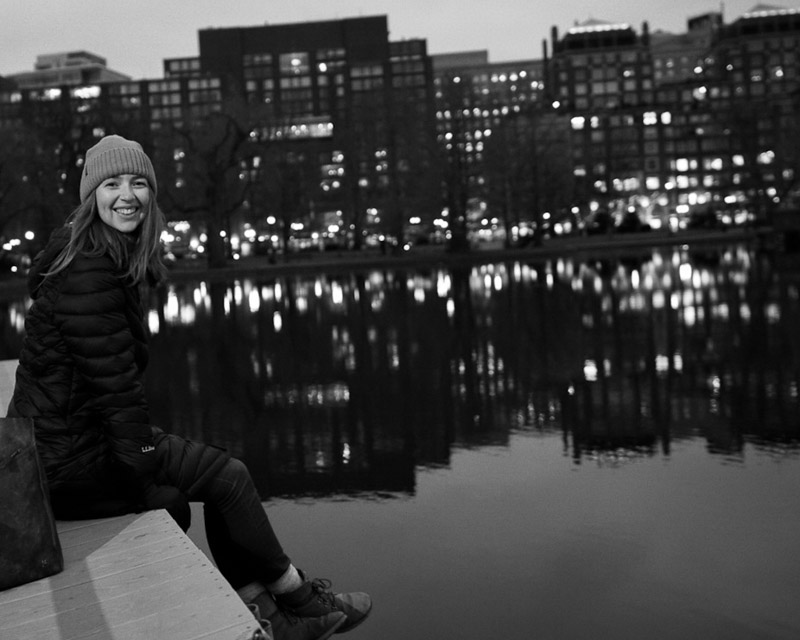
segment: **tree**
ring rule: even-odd
[[[569,125],[568,121],[556,112],[537,106],[525,112],[508,117],[495,129],[487,147],[487,178],[489,185],[489,202],[492,209],[501,212],[506,231],[507,243],[511,236],[511,228],[523,222],[531,222],[537,230],[535,237],[537,242],[541,241],[545,213],[555,214],[570,209],[575,193],[575,186]]]
[[[310,210],[311,204],[308,195],[312,189],[310,180],[314,167],[309,160],[309,154],[299,150],[290,151],[282,145],[271,145],[260,159],[260,181],[252,187],[252,193],[262,204],[263,213],[272,214],[278,221],[282,247],[288,248],[293,234],[292,224],[305,220],[304,226],[310,222]]]
[[[180,124],[171,125],[157,132],[154,137],[155,160],[158,164],[157,173],[165,178],[160,181],[160,197],[166,214],[171,217],[178,215],[204,223],[207,237],[206,249],[209,268],[226,266],[228,253],[227,239],[230,234],[232,216],[240,210],[246,202],[251,183],[247,171],[255,157],[263,150],[264,142],[254,133],[249,112],[243,100],[235,99],[224,103],[220,111],[213,111]]]
[[[441,108],[448,126],[440,147],[440,173],[442,177],[442,197],[448,212],[450,234],[449,248],[454,251],[464,251],[469,250],[467,207],[471,195],[471,182],[467,164],[465,147],[470,135],[471,114],[474,103],[475,89],[469,79],[456,74],[442,77]]]
[[[432,230],[433,221],[442,213],[441,190],[442,179],[437,161],[440,153],[436,138],[435,125],[430,119],[430,111],[425,104],[417,102],[416,109],[408,107],[414,104],[413,100],[400,100],[401,108],[395,108],[390,116],[390,132],[389,165],[390,169],[391,201],[395,203],[396,213],[391,219],[395,226],[391,232],[399,238],[403,238],[406,223],[412,216],[420,218],[424,229]]]
[[[569,210],[573,201],[575,190],[569,118],[555,111],[543,110],[537,113],[534,122],[532,149],[534,164],[532,192],[533,198],[533,210],[538,224],[541,225],[543,214],[549,211],[552,215]]]
[[[533,211],[532,192],[532,179],[534,172],[533,131],[533,121],[529,114],[521,114],[507,119],[493,130],[493,135],[486,148],[487,164],[488,204],[492,211],[499,212],[505,229],[506,246],[510,246],[513,235],[512,229],[524,222],[529,222]]]
[[[50,230],[62,224],[75,198],[67,196],[63,187],[64,177],[60,146],[49,143],[43,132],[23,125],[17,128],[0,130],[0,235],[5,239],[20,238],[27,232],[34,232],[33,240],[28,242],[26,251],[33,254],[46,240]]]

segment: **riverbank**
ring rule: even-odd
[[[265,256],[249,257],[231,261],[225,267],[210,269],[204,259],[177,261],[170,270],[169,280],[182,281],[202,279],[219,281],[235,277],[257,274],[278,276],[299,273],[333,273],[360,270],[410,268],[432,268],[438,266],[465,266],[497,262],[520,261],[534,262],[560,256],[608,256],[645,251],[657,246],[684,245],[698,246],[742,242],[756,242],[767,244],[773,235],[770,229],[732,229],[715,231],[693,230],[674,233],[664,232],[652,232],[547,238],[539,246],[516,247],[506,248],[499,244],[481,244],[466,252],[451,252],[443,245],[416,246],[407,251],[382,253],[377,247],[356,251],[301,252],[281,255],[271,259]],[[26,277],[21,275],[0,279],[0,295],[19,295],[26,293]]]
[[[719,231],[685,231],[677,233],[655,232],[548,238],[541,245],[506,248],[499,244],[481,244],[467,252],[451,252],[443,245],[414,246],[409,251],[381,253],[378,249],[372,248],[356,251],[301,252],[279,256],[272,261],[263,256],[243,258],[218,269],[209,269],[204,260],[183,260],[175,264],[169,273],[172,280],[212,279],[216,280],[257,273],[261,274],[282,275],[297,273],[321,273],[379,269],[414,268],[430,268],[438,266],[464,266],[497,262],[520,261],[534,262],[560,256],[605,256],[645,251],[658,246],[681,245],[716,245],[740,242],[765,242],[772,235],[770,231],[747,229],[734,229]]]

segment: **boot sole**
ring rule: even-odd
[[[343,617],[338,621],[322,635],[315,640],[326,640],[334,634],[339,632],[339,628],[347,622],[347,617]]]
[[[345,624],[342,628],[338,629],[335,633],[345,633],[361,625],[369,616],[372,610],[372,603],[370,607],[362,617],[358,621],[353,624],[349,626]],[[347,618],[345,618],[345,623],[347,622]]]

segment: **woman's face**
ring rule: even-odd
[[[137,229],[149,208],[151,193],[147,179],[141,176],[133,174],[121,174],[104,180],[96,189],[96,200],[100,218],[105,223],[123,233],[130,233]]]

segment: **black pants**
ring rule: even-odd
[[[189,501],[204,503],[204,517],[209,548],[220,571],[235,589],[254,581],[269,583],[278,580],[289,566],[290,562],[276,536],[246,465],[217,447],[179,437],[154,427],[154,438],[158,469],[156,476],[157,483],[177,487]]]
[[[198,501],[204,503],[204,517],[209,548],[220,571],[235,589],[255,581],[269,583],[278,580],[289,566],[290,562],[275,534],[245,463],[229,456],[218,448],[185,439],[157,430],[155,439],[158,468],[156,474],[156,484],[176,487],[184,497],[178,505],[164,505],[184,529],[188,529],[190,516],[188,501]],[[58,490],[51,492],[51,500],[56,517],[67,520],[111,517],[137,511],[142,508],[119,494],[119,478],[110,473],[91,481],[84,481],[74,486],[60,485]]]
[[[274,532],[247,467],[239,460],[230,458],[219,472],[210,477],[195,494],[188,496],[190,500],[203,502],[206,531],[209,547],[219,569],[235,590],[253,581],[268,583],[278,580],[289,567],[290,562]]]

